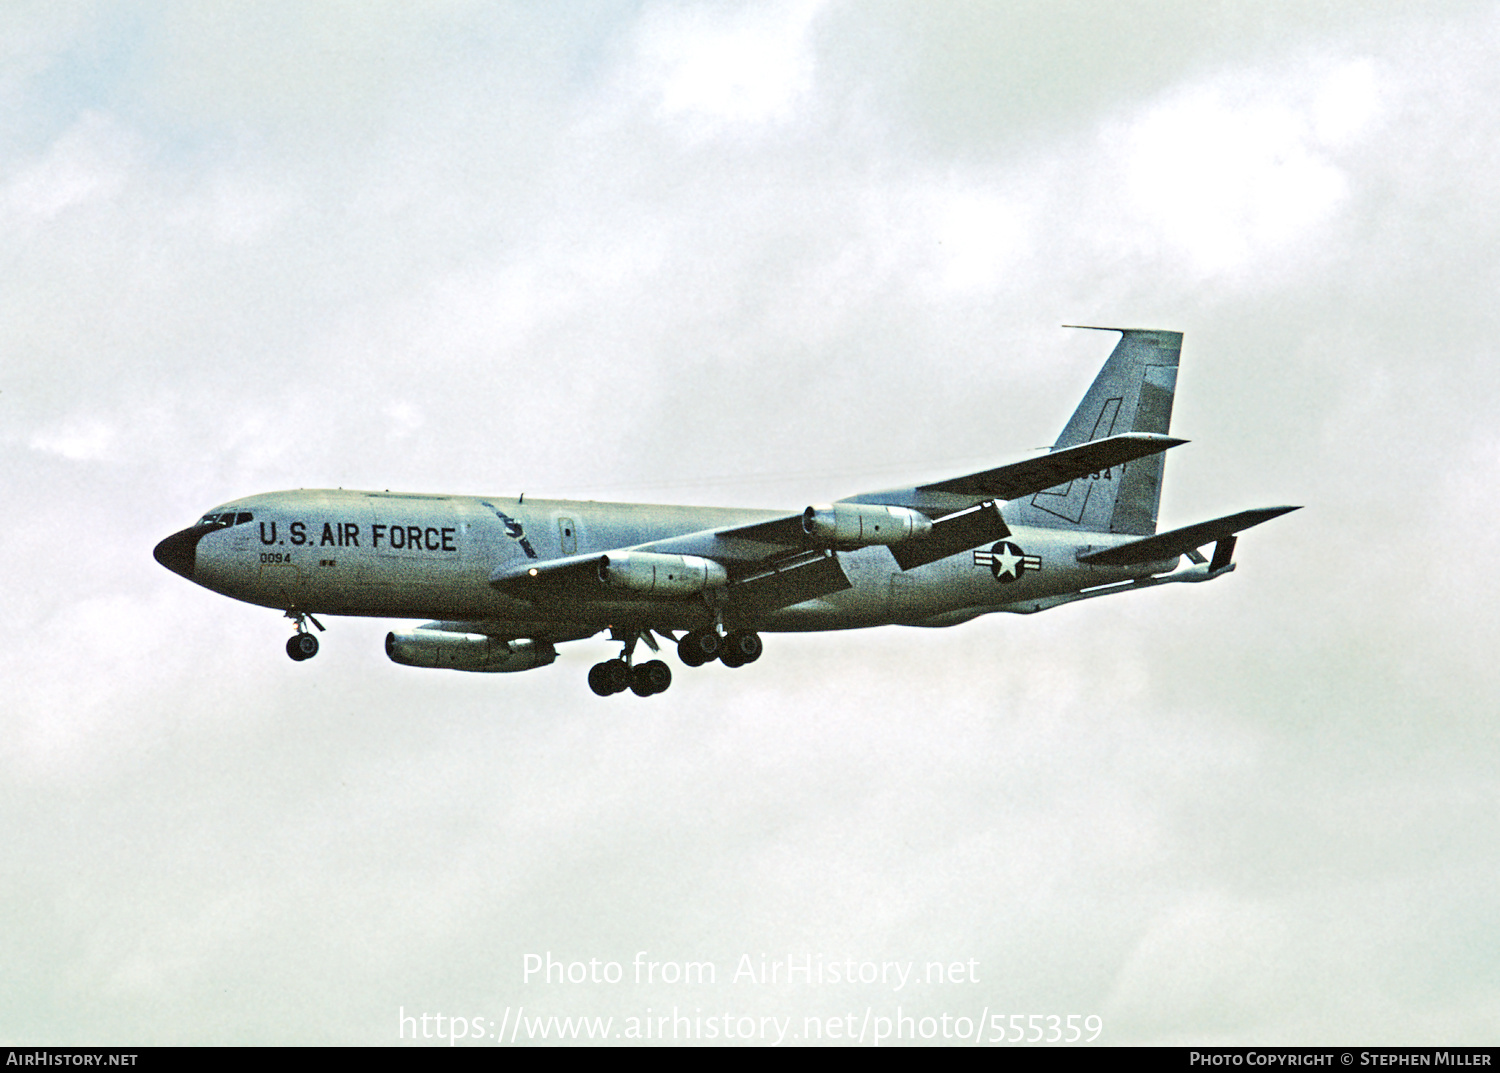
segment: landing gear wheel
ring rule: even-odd
[[[734,668],[753,662],[759,658],[763,650],[763,644],[756,633],[748,631],[733,631],[726,636],[719,655],[720,660],[727,666]]]
[[[711,630],[695,630],[684,635],[678,643],[678,654],[681,661],[689,667],[698,667],[718,657],[721,642],[719,636]]]
[[[319,649],[319,643],[316,637],[309,633],[298,633],[289,638],[286,647],[287,654],[292,660],[300,662],[311,658],[316,655]]]
[[[606,690],[599,695],[609,695],[621,692],[629,687],[631,678],[631,667],[622,659],[617,659],[604,662],[596,666],[599,682]]]
[[[604,680],[610,685],[612,694],[622,692],[629,687],[631,674],[631,667],[623,658],[605,662]]]
[[[614,691],[606,679],[606,663],[598,663],[593,666],[588,673],[588,683],[592,691],[599,696],[610,696]]]
[[[670,668],[663,661],[653,660],[634,667],[631,672],[630,689],[638,696],[644,697],[665,691],[670,686],[672,677]]]

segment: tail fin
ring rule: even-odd
[[[1125,432],[1168,433],[1182,338],[1181,332],[1128,329],[1096,329],[1121,332],[1121,338],[1054,445],[1053,451]],[[1011,524],[1140,535],[1155,534],[1164,460],[1159,453],[1033,495],[1029,500],[1008,504],[1005,514]]]

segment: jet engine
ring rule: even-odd
[[[698,556],[643,552],[626,552],[601,557],[599,564],[599,579],[611,586],[650,596],[669,596],[690,595],[725,586],[728,580],[727,572],[721,563]]]
[[[852,503],[837,503],[830,505],[809,506],[803,513],[803,525],[805,532],[832,545],[844,547],[862,547],[876,545],[891,545],[928,535],[934,526],[927,516],[910,508]]]
[[[396,663],[409,666],[441,668],[478,672],[517,672],[548,665],[556,659],[556,651],[552,644],[523,638],[507,642],[482,634],[461,633],[419,628],[411,631],[387,633],[385,646],[388,657]]]

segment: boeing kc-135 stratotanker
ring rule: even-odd
[[[286,652],[299,662],[318,653],[319,614],[434,619],[413,629],[387,633],[385,651],[396,664],[486,672],[524,671],[553,663],[557,644],[607,631],[622,647],[621,657],[596,664],[587,676],[594,693],[651,695],[669,688],[672,672],[663,660],[634,661],[638,641],[659,652],[658,637],[674,640],[681,663],[693,668],[715,660],[734,669],[762,655],[761,632],[836,630],[896,624],[945,628],[991,612],[1032,613],[1076,601],[1169,583],[1208,581],[1234,570],[1235,533],[1298,508],[1286,506],[1248,510],[1157,534],[1164,451],[1185,441],[1168,436],[1182,333],[1104,328],[1122,336],[1050,452],[1005,466],[927,484],[853,496],[798,512],[337,490],[301,490],[255,495],[224,504],[154,548],[159,563],[214,592],[284,612],[296,624]]]

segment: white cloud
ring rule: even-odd
[[[70,420],[60,425],[38,431],[29,439],[29,446],[34,450],[56,454],[71,461],[108,461],[118,440],[118,428],[111,422],[96,418]]]
[[[1318,143],[1327,147],[1341,147],[1367,134],[1380,115],[1381,109],[1378,69],[1374,61],[1366,59],[1341,63],[1324,77],[1311,103],[1312,132]]]
[[[1348,198],[1348,176],[1320,144],[1309,116],[1294,103],[1258,95],[1232,94],[1230,89],[1210,85],[1175,94],[1132,121],[1124,135],[1124,178],[1131,208],[1140,215],[1140,223],[1182,250],[1201,272],[1218,273],[1289,254],[1298,243],[1308,241]],[[1337,100],[1317,102],[1323,127],[1342,122],[1337,131],[1345,138],[1355,131],[1347,90],[1340,88]]]
[[[933,252],[939,278],[944,289],[979,292],[1002,285],[1006,271],[1012,270],[1032,252],[1026,210],[1005,196],[972,189],[954,192],[933,206],[936,240],[941,249]]]
[[[418,431],[426,424],[425,417],[421,410],[409,403],[399,402],[387,406],[384,411],[388,421],[388,435],[399,440],[408,438]]]
[[[125,185],[132,163],[132,138],[108,117],[97,113],[86,113],[38,158],[24,162],[7,177],[1,202],[13,228],[18,225],[30,229],[49,222],[65,211],[90,203],[104,202],[116,197]],[[4,226],[4,217],[0,215],[0,226]]]
[[[640,67],[637,73],[664,116],[706,130],[779,124],[789,121],[812,92],[816,73],[810,31],[822,5],[821,0],[796,0],[790,2],[717,8],[699,6],[657,7],[650,11],[639,30]]]

